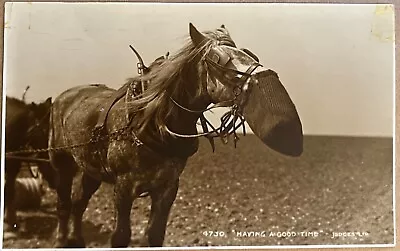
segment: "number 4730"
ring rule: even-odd
[[[203,235],[209,237],[222,237],[226,236],[225,232],[223,231],[203,231]]]

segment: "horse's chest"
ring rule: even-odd
[[[138,178],[140,178],[140,183],[142,183],[144,190],[151,189],[159,186],[169,182],[174,182],[178,180],[185,166],[186,162],[181,160],[175,159],[168,159],[154,165],[147,165],[144,163],[139,169],[137,174],[142,175]]]
[[[145,190],[153,188],[168,182],[176,181],[181,174],[186,164],[187,158],[169,157],[159,155],[152,151],[147,149],[143,146],[137,146],[128,141],[118,141],[110,144],[108,151],[108,164],[110,168],[117,175],[123,174],[128,172],[132,174],[131,177],[142,186]]]

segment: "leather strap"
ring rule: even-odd
[[[116,91],[108,98],[104,104],[99,107],[100,113],[96,124],[94,129],[96,130],[100,130],[104,128],[109,112],[114,104],[123,97],[124,97],[129,86],[129,82],[128,84],[126,84]]]

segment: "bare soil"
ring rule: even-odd
[[[233,246],[300,245],[389,244],[394,242],[393,219],[393,177],[392,138],[363,138],[306,136],[304,144],[304,154],[298,158],[285,157],[267,148],[253,134],[241,138],[236,149],[231,145],[218,144],[214,154],[206,140],[202,140],[199,152],[191,158],[181,177],[180,188],[170,216],[164,246]],[[56,199],[54,191],[47,189],[40,210],[19,212],[19,237],[3,240],[3,248],[47,248],[52,246],[57,223],[55,207]],[[93,197],[84,216],[84,236],[88,247],[109,247],[109,238],[114,225],[112,197],[112,186],[104,183]],[[132,213],[132,247],[144,232],[149,212],[149,198],[135,200]],[[349,236],[332,236],[336,233]]]

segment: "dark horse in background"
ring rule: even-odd
[[[58,217],[57,239],[55,245],[59,247],[85,247],[82,235],[82,217],[91,197],[103,182],[114,183],[114,199],[116,224],[111,240],[111,247],[127,247],[131,239],[130,216],[133,201],[145,192],[151,196],[151,210],[147,227],[140,244],[144,246],[162,246],[164,239],[169,212],[178,191],[179,179],[188,159],[198,150],[198,134],[195,124],[210,104],[231,107],[230,117],[239,118],[243,115],[257,136],[266,144],[273,149],[287,155],[298,156],[302,151],[302,126],[294,105],[278,78],[276,73],[261,66],[254,54],[245,49],[238,49],[224,26],[213,31],[201,33],[190,23],[190,39],[186,46],[175,54],[155,65],[145,74],[132,79],[125,86],[126,94],[117,100],[108,111],[103,105],[119,91],[100,85],[77,86],[66,91],[54,100],[51,116],[49,146],[54,147],[65,147],[63,151],[50,151],[50,159],[60,178],[57,188],[58,201],[57,205]],[[131,95],[129,84],[147,82],[149,87],[139,96]],[[100,137],[91,135],[106,109],[108,114]],[[79,173],[79,183],[71,198],[71,187],[74,176]],[[213,130],[214,134],[220,135],[232,132],[232,125],[230,132]]]
[[[5,152],[12,152],[24,149],[29,149],[48,148],[48,142],[49,124],[51,101],[51,97],[42,103],[37,104],[33,103],[28,104],[21,100],[14,98],[6,97],[5,145]],[[16,218],[16,211],[14,199],[16,178],[22,166],[22,160],[9,158],[5,157],[5,204],[4,231],[11,231],[16,230],[17,223]],[[50,187],[55,187],[55,173],[50,164],[51,163],[38,163],[39,170],[44,178],[48,183]],[[34,155],[34,157],[39,157],[48,159],[48,152]]]

